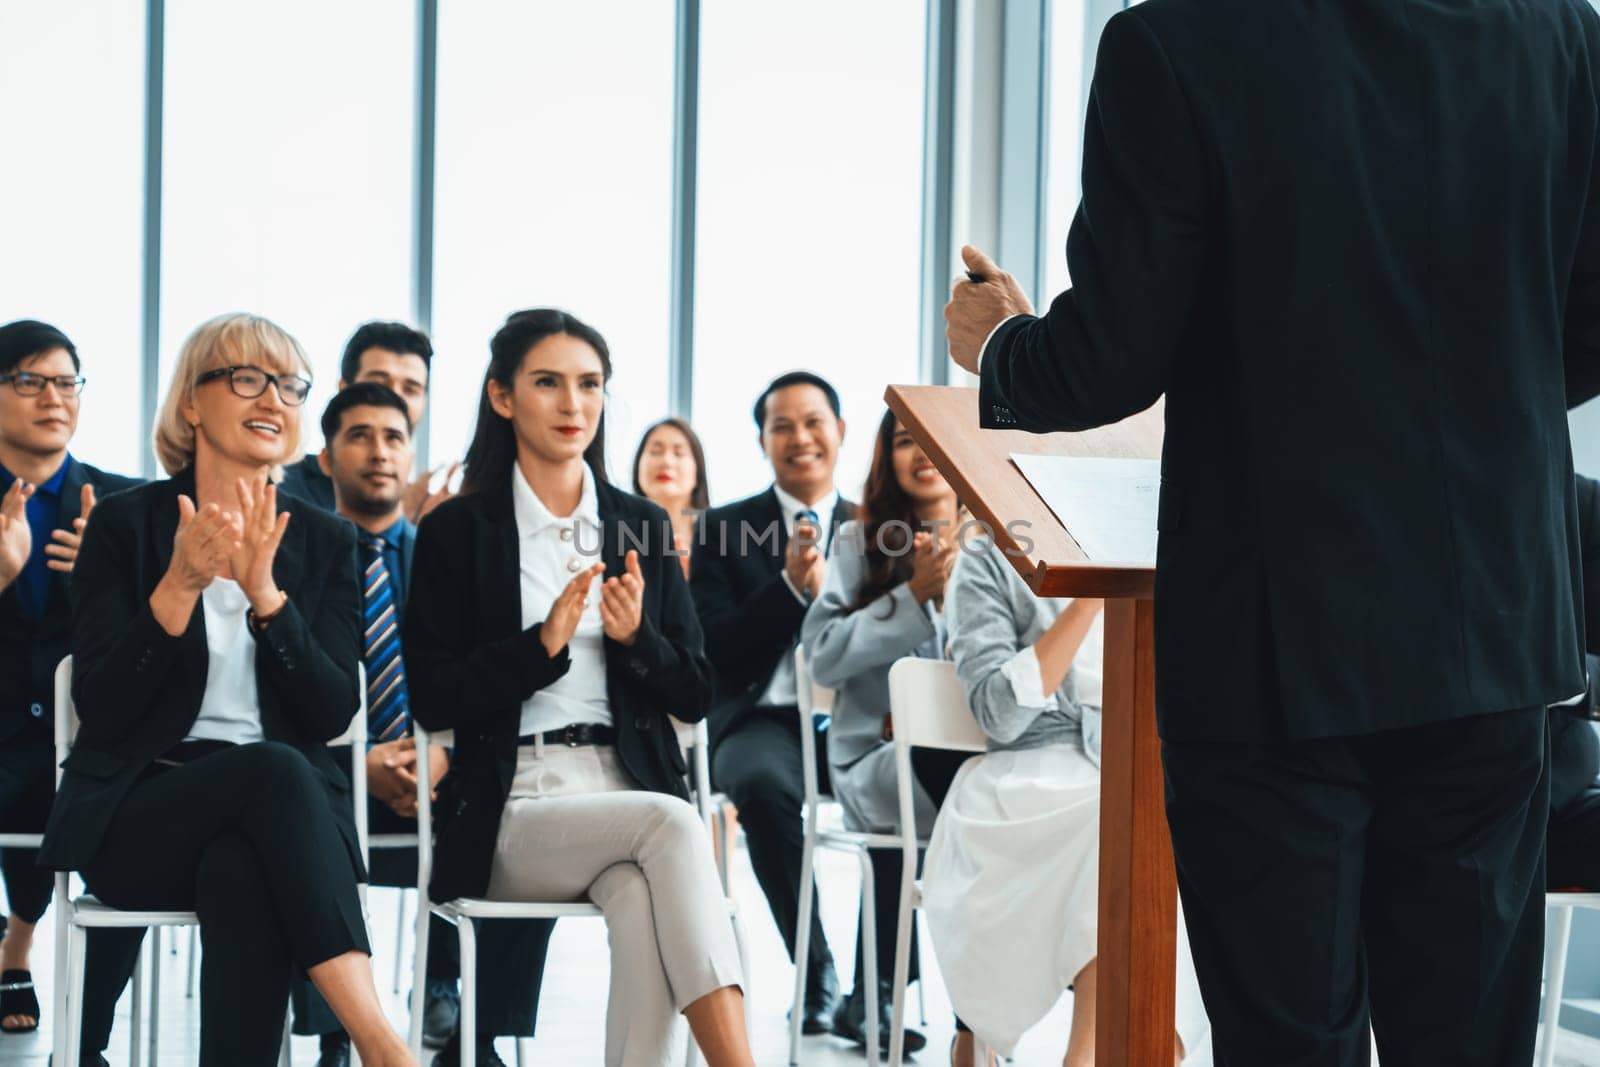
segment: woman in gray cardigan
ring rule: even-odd
[[[836,690],[827,745],[832,792],[843,808],[847,826],[857,831],[894,832],[899,821],[893,746],[888,739],[888,672],[894,661],[906,656],[943,657],[944,636],[941,610],[945,580],[955,558],[954,527],[958,509],[954,491],[888,411],[881,422],[858,519],[843,525],[834,539],[823,589],[808,610],[800,633],[813,680]],[[899,853],[876,849],[872,855],[875,876],[880,984],[886,988],[893,961],[901,862]],[[919,834],[931,829],[936,807],[920,788],[915,790]],[[845,1006],[861,1012],[861,955],[858,951],[856,990]],[[923,1038],[907,1033],[907,1048],[920,1047]]]
[[[1067,988],[1074,989],[1073,1018],[1064,1064],[1068,1067],[1093,1064],[1099,829],[1102,601],[1036,598],[1010,561],[986,539],[971,539],[959,555],[945,593],[951,655],[976,719],[988,739],[987,754],[966,761],[950,779],[914,752],[918,776],[941,804],[924,863],[923,910],[953,1007],[989,1048],[1009,1056],[1023,1033],[1046,1015]],[[1202,1042],[1208,1027],[1180,921],[1176,1062]],[[972,1046],[964,1040],[953,1059],[961,1067],[972,1063]]]

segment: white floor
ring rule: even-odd
[[[596,920],[563,921],[552,943],[540,1013],[540,1033],[533,1043],[530,1065],[600,1065],[608,963],[603,924]],[[734,864],[734,893],[744,906],[752,953],[751,995],[756,1059],[763,1067],[787,1064],[787,1013],[793,972],[742,851]],[[195,1063],[198,1034],[198,1004],[184,995],[188,936],[179,932],[179,953],[162,953],[158,1067],[178,1067]],[[851,974],[856,900],[855,862],[850,858],[824,853],[818,859],[824,920],[842,977]],[[395,910],[401,895],[395,890],[374,890],[370,901],[379,981],[397,1026],[404,1024],[404,997],[388,993],[393,974]],[[928,1065],[943,1065],[953,1030],[949,1007],[931,952],[922,954],[927,973],[928,1047],[916,1059]],[[1030,1067],[1049,1067],[1061,1061],[1070,1010],[1070,994],[1021,1044],[1013,1062]],[[18,1067],[44,1067],[51,1039],[45,1031],[33,1035],[0,1037],[0,1064]],[[801,1058],[806,1067],[839,1067],[865,1063],[862,1053],[835,1038],[807,1038]],[[1557,1060],[1561,1067],[1600,1067],[1600,1044],[1564,1032]],[[123,998],[109,1055],[113,1067],[128,1064],[129,998]],[[47,938],[41,938],[33,969],[48,1011],[52,963]],[[315,1040],[297,1037],[292,1053],[295,1067],[310,1067],[316,1060]],[[1211,1059],[1203,1052],[1186,1060],[1186,1067],[1209,1065]],[[511,1042],[502,1039],[501,1055],[514,1064]]]

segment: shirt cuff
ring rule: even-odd
[[[985,339],[983,346],[981,347],[977,363],[976,371],[981,373],[982,362],[990,343],[998,331],[1010,321],[1021,316],[1014,314],[1001,321],[993,328]]]
[[[1055,696],[1043,694],[1041,668],[1033,646],[1029,645],[1010,658],[1001,668],[1010,683],[1017,705],[1022,708],[1053,708],[1057,706]]]
[[[802,606],[809,606],[810,602],[804,594],[803,591],[796,587],[785,570],[781,574],[782,580]]]

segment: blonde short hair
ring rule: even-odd
[[[296,374],[311,379],[311,366],[301,346],[291,335],[266,318],[244,313],[231,313],[215,317],[196,328],[183,343],[169,387],[156,419],[153,441],[157,458],[170,476],[192,466],[195,458],[195,427],[184,418],[183,408],[192,402],[198,378],[207,371],[229,366],[255,365],[277,374]],[[290,453],[283,461],[286,466],[304,456],[303,439],[304,416],[300,417]]]

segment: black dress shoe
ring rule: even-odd
[[[832,960],[828,957],[820,966],[813,964],[808,970],[801,1032],[806,1035],[826,1034],[833,1031],[833,1021],[839,994],[838,980]]]
[[[867,1040],[865,1022],[865,995],[858,988],[843,999],[834,1015],[832,1033],[865,1048]],[[893,1013],[890,983],[880,983],[878,998],[878,1025],[880,1048],[885,1054],[889,1048]],[[922,1033],[907,1027],[904,1038],[904,1051],[908,1054],[917,1052],[925,1046],[926,1040]]]
[[[500,1057],[495,1049],[492,1037],[479,1035],[475,1049],[477,1067],[507,1067],[505,1061]],[[458,1034],[451,1036],[433,1059],[431,1067],[458,1067],[460,1060],[460,1039]]]
[[[459,994],[453,982],[430,980],[426,987],[423,1028],[423,1045],[430,1048],[442,1048],[456,1034],[459,1023]]]
[[[321,1035],[319,1056],[316,1062],[316,1067],[349,1067],[351,1060],[351,1046],[349,1036],[343,1033],[333,1033]]]

